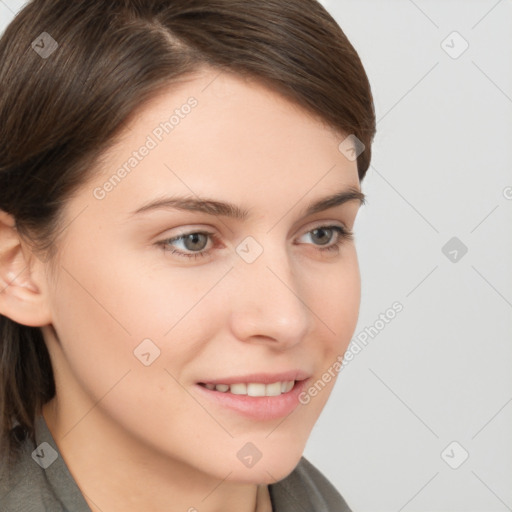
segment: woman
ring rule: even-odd
[[[140,511],[233,511],[350,510],[330,482],[302,456],[306,441],[332,390],[345,351],[356,326],[360,299],[360,276],[351,228],[364,198],[360,186],[370,162],[375,119],[370,87],[359,57],[333,18],[314,0],[33,0],[19,13],[0,40],[0,357],[0,410],[3,460],[0,493],[1,510]]]

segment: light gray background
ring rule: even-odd
[[[359,213],[355,228],[362,278],[362,299],[359,322],[354,338],[377,321],[397,300],[404,310],[375,334],[340,374],[338,383],[313,431],[304,454],[335,484],[355,512],[495,512],[512,510],[512,235],[512,0],[327,0],[322,2],[334,16],[359,53],[372,84],[378,122],[372,164],[362,187],[369,200]],[[0,32],[25,2],[15,0],[0,0]],[[468,248],[465,255],[460,248],[441,250],[453,236]],[[452,32],[456,31],[470,46],[455,59],[465,42]],[[455,470],[447,464],[458,466],[466,452],[470,456]]]

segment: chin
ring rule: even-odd
[[[283,446],[270,448],[269,442],[268,455],[265,455],[265,449],[262,450],[261,458],[255,462],[246,462],[247,466],[237,460],[230,476],[229,480],[242,483],[261,484],[271,484],[286,478],[295,468],[299,462],[303,453],[304,446]]]

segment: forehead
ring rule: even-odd
[[[96,201],[96,206],[127,210],[128,204],[131,212],[136,202],[145,202],[151,196],[167,192],[205,195],[232,200],[234,195],[255,206],[259,199],[297,198],[315,187],[319,193],[346,186],[358,187],[357,162],[348,160],[337,148],[344,137],[284,97],[257,81],[229,73],[206,69],[162,91],[135,114],[127,124],[120,141],[102,156],[99,173],[88,186],[89,201],[95,186],[107,190],[104,200]]]

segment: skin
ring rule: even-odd
[[[95,174],[64,207],[66,229],[59,242],[58,262],[52,274],[48,263],[35,257],[13,229],[13,219],[1,211],[1,313],[25,325],[41,326],[50,353],[57,386],[57,396],[43,407],[43,415],[65,461],[93,511],[141,511],[187,510],[248,512],[255,510],[258,490],[260,511],[270,510],[267,485],[288,476],[300,459],[308,437],[332,390],[335,378],[307,405],[299,405],[285,420],[253,421],[201,397],[194,385],[202,379],[253,373],[301,369],[311,374],[313,383],[344,353],[356,327],[360,298],[360,278],[355,244],[344,240],[338,250],[321,253],[322,241],[310,231],[325,224],[353,227],[360,204],[357,200],[305,217],[300,211],[311,201],[348,187],[360,189],[355,161],[349,161],[337,148],[344,137],[270,89],[235,75],[206,69],[154,98],[130,122],[122,140],[107,152]],[[130,218],[130,212],[162,194],[195,194],[235,203],[252,214],[247,221],[177,210],[161,210]],[[199,105],[101,201],[92,195],[143,143],[154,128],[193,95]],[[219,241],[208,240],[209,257],[193,259],[166,252],[156,243],[180,234],[207,230],[216,234]],[[249,235],[263,247],[263,253],[249,265],[234,250]],[[147,337],[160,348],[160,356],[147,367],[132,352]],[[237,457],[237,452],[249,441],[263,453],[260,461],[249,469]],[[170,247],[191,253],[195,246],[180,241]],[[335,245],[337,232],[326,233],[328,245]]]

